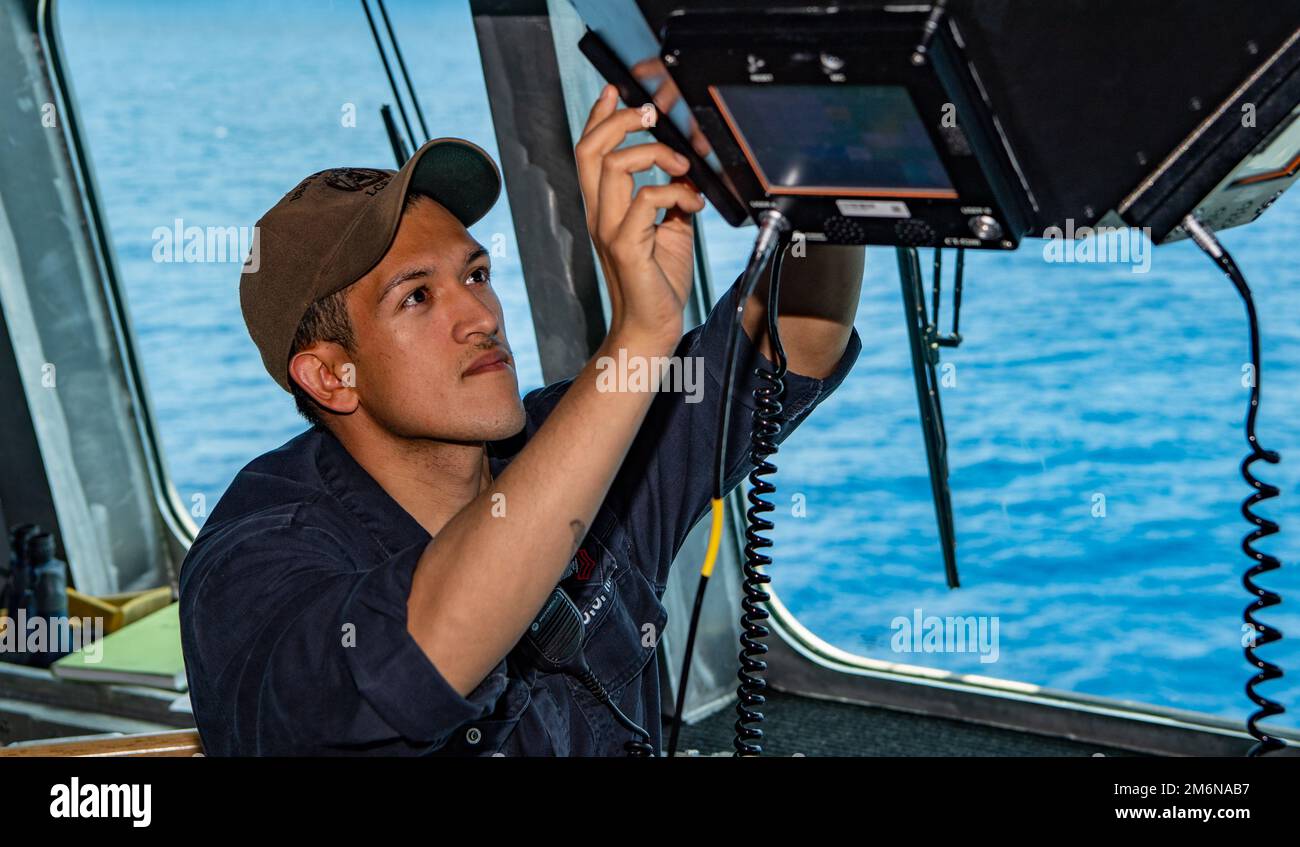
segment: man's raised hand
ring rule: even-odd
[[[644,129],[642,108],[617,108],[616,88],[608,84],[595,104],[574,152],[589,230],[607,280],[612,312],[610,334],[673,342],[682,334],[682,315],[693,281],[693,236],[691,216],[704,208],[704,200],[685,176],[689,168],[687,159],[658,141],[617,149],[629,133]],[[673,177],[667,185],[635,187],[633,175],[656,165]],[[661,224],[654,223],[660,209],[667,210]]]

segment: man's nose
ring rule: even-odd
[[[475,287],[463,284],[455,284],[448,299],[448,306],[453,312],[453,333],[455,340],[461,343],[471,343],[477,340],[475,335],[497,336],[500,329],[500,321],[488,294],[479,294]]]

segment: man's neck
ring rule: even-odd
[[[453,516],[490,485],[492,477],[484,444],[403,438],[369,427],[364,436],[350,431],[348,427],[336,427],[332,431],[349,453],[368,474],[433,537]]]

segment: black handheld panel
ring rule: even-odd
[[[746,209],[730,188],[693,146],[685,134],[668,118],[648,128],[657,139],[687,157],[690,164],[689,177],[726,221],[733,226],[745,223],[747,216]],[[579,48],[601,75],[618,89],[621,100],[630,105],[654,104],[671,108],[671,104],[657,104],[656,99],[597,33],[589,30],[578,43]]]

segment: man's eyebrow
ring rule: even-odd
[[[380,291],[376,302],[380,305],[392,290],[404,282],[414,279],[434,276],[436,272],[436,267],[432,265],[423,265],[408,268],[398,272],[384,284]],[[488,255],[488,251],[481,245],[475,244],[467,253],[463,264],[467,266],[480,258]]]
[[[402,283],[412,279],[434,275],[435,270],[433,266],[418,266],[405,269],[394,275],[381,289],[377,302],[381,303],[388,296],[389,292]]]

